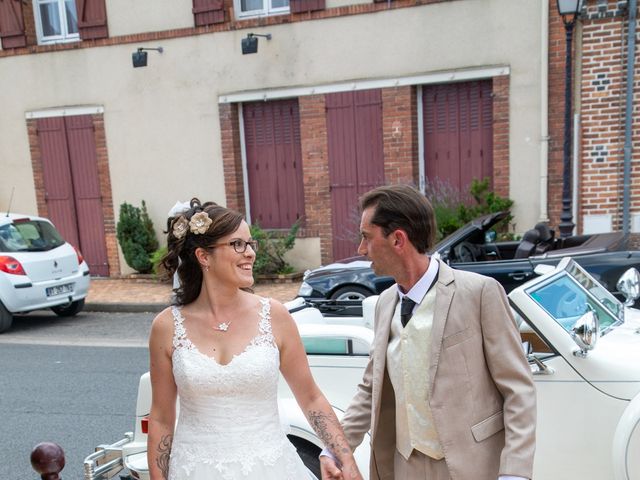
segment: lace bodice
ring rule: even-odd
[[[269,299],[261,299],[261,310],[258,317],[258,333],[241,353],[234,356],[228,364],[221,364],[198,350],[188,337],[183,323],[184,319],[179,308],[174,307],[173,372],[178,391],[180,409],[171,456],[170,479],[197,478],[188,476],[199,465],[204,464],[214,468],[225,479],[238,478],[232,472],[232,465],[239,465],[243,476],[250,476],[256,464],[274,465],[279,462],[285,450],[291,448],[280,424],[277,407],[277,387],[279,372],[279,352],[272,334]],[[292,470],[290,477],[283,472],[285,478],[297,478]]]

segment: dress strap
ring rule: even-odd
[[[172,312],[174,320],[174,326],[173,345],[174,349],[183,348],[192,348],[191,342],[186,335],[186,331],[183,324],[184,318],[179,307],[174,305],[172,308]]]
[[[263,335],[272,335],[272,331],[270,309],[270,298],[261,298],[260,301],[262,306],[260,314],[259,329],[259,333]]]

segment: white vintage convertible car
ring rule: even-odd
[[[555,480],[565,478],[588,480],[640,480],[640,312],[621,303],[590,275],[567,257],[556,267],[511,292],[509,299],[518,321],[536,384],[538,403],[537,445],[534,473],[535,480]],[[362,317],[325,317],[316,309],[290,305],[299,327],[315,379],[340,417],[352,397],[365,367],[373,334],[371,326],[374,297],[364,302]],[[111,445],[100,445],[84,462],[86,480],[108,479],[119,473],[123,479],[147,479],[146,448],[146,431],[150,402],[149,376],[145,374],[140,378],[134,432],[128,433],[124,439]],[[309,470],[311,478],[319,478],[318,454],[322,445],[306,421],[283,381],[279,393],[281,420],[289,430],[289,436]],[[630,269],[620,280],[618,289],[626,294],[629,305],[640,295],[640,274]],[[356,459],[366,477],[368,466],[369,446],[366,440],[356,451]]]

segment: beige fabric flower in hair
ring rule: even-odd
[[[195,234],[204,234],[212,223],[212,221],[206,212],[199,212],[192,216],[189,222],[190,231]]]
[[[180,239],[186,235],[189,223],[184,216],[180,216],[173,224],[173,233],[176,238]]]

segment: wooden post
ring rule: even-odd
[[[65,458],[63,449],[57,444],[49,442],[43,442],[35,446],[32,451],[30,458],[33,469],[40,475],[42,480],[61,480],[60,472],[65,467]]]

